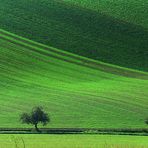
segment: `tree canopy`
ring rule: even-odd
[[[39,131],[38,127],[37,127],[39,123],[42,123],[44,127],[49,121],[50,123],[50,119],[47,113],[44,112],[42,107],[35,107],[33,108],[31,113],[23,113],[20,117],[20,119],[22,123],[31,124],[35,126],[36,131]]]

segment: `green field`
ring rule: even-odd
[[[100,12],[107,15],[112,16],[120,20],[134,24],[144,26],[142,27],[148,28],[148,20],[147,18],[148,12],[147,8],[148,4],[147,0],[111,0],[64,0],[65,2],[69,2],[69,3],[89,9],[93,10],[94,11]]]
[[[146,132],[148,127],[145,123],[145,119],[148,118],[148,16],[148,4],[147,0],[50,0],[0,0],[0,134],[0,148],[148,148],[148,137]],[[42,106],[46,113],[48,113],[51,121],[46,127],[48,129],[43,129],[43,125],[39,124],[41,134],[37,134],[32,125],[25,125],[20,122],[20,115],[24,112],[30,112],[34,106]],[[64,134],[48,134],[46,133],[62,133]],[[116,135],[118,134],[127,134],[125,135]]]
[[[47,45],[74,53],[87,57],[109,63],[125,67],[127,67],[145,71],[148,71],[148,59],[147,61],[148,53],[148,28],[147,24],[148,20],[147,0],[118,0],[114,1],[106,0],[100,0],[98,5],[98,0],[91,1],[93,0],[82,0],[84,1],[76,0],[77,1],[69,0],[62,0],[64,1],[55,0],[0,0],[0,28],[4,29],[11,32],[30,39]],[[76,5],[72,4],[76,3]]]
[[[148,108],[147,109],[148,99],[148,74],[144,72],[123,68],[107,64],[68,53],[55,48],[36,43],[1,30],[0,31],[0,78],[1,82],[0,89],[0,102],[1,106],[0,111],[0,127],[10,128],[13,127],[29,127],[22,125],[19,121],[19,116],[22,112],[31,110],[31,108],[37,105],[42,105],[50,115],[51,119],[51,123],[46,127],[73,127],[71,128],[80,127],[84,127],[89,128],[93,127],[98,128],[142,128],[146,127],[144,121],[147,116]]]
[[[5,135],[0,135],[0,148],[16,148],[16,144],[17,142],[17,147],[22,148],[23,148],[23,145],[22,138],[27,148],[72,148],[148,148],[148,137],[140,136],[121,136],[101,135],[11,135],[3,134]]]

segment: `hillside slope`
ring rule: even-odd
[[[57,48],[81,55],[87,57],[105,62],[110,63],[121,66],[126,67],[132,68],[140,70],[148,71],[148,29],[144,27],[128,22],[119,18],[114,18],[111,13],[107,15],[101,12],[100,13],[93,10],[83,8],[69,4],[67,2],[55,0],[38,0],[34,1],[30,0],[0,0],[0,28],[4,29],[19,35],[41,43]],[[139,7],[142,12],[146,8]],[[144,18],[147,13],[143,13]],[[142,16],[138,16],[139,20]],[[134,10],[133,15],[134,17]],[[131,4],[130,7],[131,10]]]
[[[30,110],[34,105],[42,105],[51,116],[51,124],[47,127],[99,127],[110,128],[145,127],[144,120],[147,116],[148,108],[147,109],[148,99],[147,100],[148,95],[147,91],[148,87],[148,75],[147,73],[130,70],[111,65],[109,65],[61,51],[51,47],[36,43],[1,30],[0,31],[0,78],[1,82],[0,89],[0,102],[1,106],[0,111],[0,127],[25,127],[19,121],[19,116],[22,112]]]
[[[103,13],[107,15],[112,16],[115,18],[122,20],[126,22],[130,22],[130,23],[142,26],[145,28],[148,28],[148,17],[147,19],[148,13],[148,1],[146,0],[110,0],[64,0],[62,1],[68,2],[75,5],[89,9],[90,9],[94,11]]]

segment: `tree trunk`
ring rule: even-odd
[[[37,126],[37,124],[35,124],[35,129],[38,133],[39,131],[39,130]]]

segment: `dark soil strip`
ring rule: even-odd
[[[97,128],[41,128],[39,132],[36,132],[34,129],[30,128],[0,128],[0,134],[104,134],[121,135],[140,135],[138,136],[143,135],[148,136],[148,129],[145,128],[141,129],[143,128],[135,129],[113,129]]]

